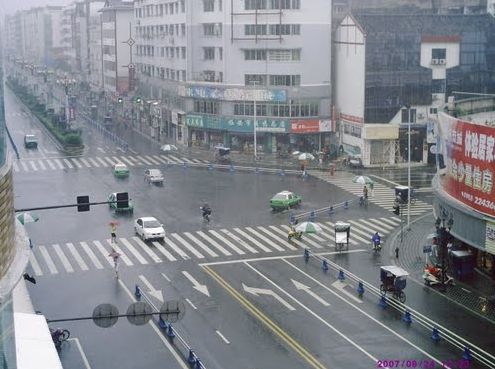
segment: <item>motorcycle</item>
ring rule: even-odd
[[[204,207],[200,207],[200,210],[202,210],[202,216],[205,221],[209,222],[210,221],[210,217],[212,210],[211,212],[211,208],[203,206]]]
[[[374,242],[376,241],[372,241],[372,249],[375,251],[381,251],[382,247],[381,243],[380,241]]]
[[[429,286],[433,286],[442,283],[442,268],[437,266],[431,266],[427,264],[424,270],[423,277],[425,285]],[[449,284],[454,285],[454,279],[446,273],[445,274],[445,278],[444,282],[447,286]]]
[[[69,330],[60,328],[54,329],[50,328],[50,332],[52,340],[57,348],[61,347],[62,342],[66,341],[70,336],[70,334]]]
[[[288,233],[288,241],[291,241],[292,238],[296,238],[297,240],[301,240],[303,233],[304,232],[299,232],[295,230],[292,226]]]

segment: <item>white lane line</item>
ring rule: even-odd
[[[130,259],[118,245],[114,243],[112,243],[111,239],[108,239],[106,240],[109,246],[114,248],[117,252],[121,254],[120,257],[124,262],[127,266],[131,266],[135,264],[130,260]],[[107,258],[109,258],[108,256],[107,254]]]
[[[203,242],[199,240],[190,233],[188,232],[184,232],[183,234],[187,237],[202,249],[208,254],[213,257],[218,257],[218,254],[217,254],[203,243]]]
[[[32,268],[36,276],[40,276],[43,274],[40,266],[33,252],[31,252],[29,256],[29,260]]]
[[[72,243],[66,243],[67,247],[78,264],[81,269],[81,270],[86,271],[90,269],[88,267],[81,256],[78,252],[75,247]]]
[[[29,170],[25,162],[24,161],[20,161],[20,163],[22,167],[25,172],[29,172]]]
[[[29,161],[30,164],[34,171],[38,171],[38,169],[33,161]]]
[[[285,249],[281,247],[269,238],[261,234],[261,232],[265,233],[265,229],[262,227],[260,226],[256,228],[260,231],[256,231],[256,230],[249,227],[247,228],[246,229],[262,240],[270,245],[270,246],[279,251],[285,251]]]
[[[209,230],[209,233],[221,241],[238,254],[241,255],[245,255],[245,252],[239,248],[234,244],[225,238],[217,232],[213,230]]]
[[[79,168],[83,168],[83,167],[76,158],[71,158],[72,162]]]
[[[108,167],[109,165],[100,157],[95,157],[95,158],[98,162],[102,164],[103,167]]]
[[[149,325],[154,331],[158,337],[169,351],[182,369],[190,369],[190,366],[186,364],[186,362],[183,357],[179,354],[177,349],[170,343],[163,333],[158,327],[156,323],[152,319],[148,323]],[[134,295],[124,283],[121,278],[117,281],[126,293],[132,302],[137,302],[137,301]]]
[[[156,241],[152,241],[153,246],[155,246],[157,250],[158,250],[170,261],[176,261],[177,259],[158,242]],[[135,238],[138,239],[137,237]],[[135,241],[138,242],[137,240]]]
[[[94,167],[99,168],[100,165],[92,158],[88,158],[88,160]]]
[[[184,246],[193,254],[198,258],[204,258],[204,256],[195,249],[181,237],[178,234],[174,233],[170,235],[172,236]]]
[[[218,330],[216,330],[216,332],[219,336],[226,344],[230,344],[230,343],[222,333]]]
[[[210,244],[213,246],[222,253],[227,256],[231,256],[232,255],[229,251],[224,248],[214,240],[203,232],[201,231],[197,231],[196,234],[203,238],[205,240]]]
[[[91,168],[91,164],[84,158],[80,158],[81,162],[88,168]]]
[[[96,268],[99,269],[103,269],[103,267],[102,265],[96,256],[90,248],[86,242],[80,242],[80,244],[83,249],[91,260]]]
[[[160,258],[152,251],[151,247],[146,244],[140,239],[136,237],[135,238],[133,237],[134,240],[141,248],[155,263],[159,263],[162,262],[161,258]]]
[[[74,167],[69,160],[64,158],[63,160],[62,158],[63,162],[67,165],[67,167],[71,169],[74,168]]]
[[[46,168],[43,162],[44,161],[38,160],[38,163],[41,169],[42,170],[46,170]]]
[[[86,369],[91,369],[91,367],[88,360],[86,355],[82,348],[82,346],[78,338],[69,338],[68,341],[75,341],[79,351],[84,364]]]
[[[184,299],[186,300],[186,303],[187,301],[189,305],[195,310],[197,310],[197,308],[188,298]]]
[[[272,252],[272,250],[265,246],[260,242],[242,230],[238,228],[234,228],[233,230],[235,231],[243,237],[247,239],[252,243],[265,252],[270,253]]]
[[[282,259],[282,261],[289,265],[297,271],[335,296],[352,307],[363,315],[377,324],[387,331],[423,354],[424,355],[441,365],[440,361],[405,337],[377,319],[353,303],[347,298],[322,283],[289,261]],[[297,303],[312,315],[334,331],[353,345],[376,363],[377,359],[351,340],[337,330],[322,318],[299,302]],[[276,284],[274,285],[281,289]]]
[[[169,282],[171,282],[171,280],[165,273],[161,273],[162,277]]]
[[[121,160],[125,162],[130,166],[134,166],[135,164],[131,161],[125,157],[123,156],[119,158],[121,159]]]
[[[152,157],[149,155],[144,155],[145,158],[149,161],[156,165],[160,165],[161,163],[157,161]]]
[[[127,239],[123,238],[119,238],[120,242],[124,245],[126,246],[126,247],[134,256],[141,264],[148,264],[148,261],[135,249],[133,245],[128,242]]]
[[[179,255],[185,260],[187,260],[191,258],[184,252],[173,242],[168,238],[166,236],[164,240],[165,242],[165,244],[169,246]]]
[[[96,149],[98,150],[104,154],[107,152],[103,151],[105,150],[99,147]]]
[[[237,242],[237,244],[243,247],[250,252],[253,253],[257,254],[258,252],[259,251],[252,247],[243,240],[229,230],[227,229],[221,229],[220,231],[226,235],[227,236],[231,238],[235,241]]]
[[[263,230],[273,238],[275,238],[279,241],[280,241],[289,249],[295,251],[299,249],[288,242],[287,238],[287,234],[280,230],[275,226],[269,226],[270,229],[276,233],[278,233],[276,235],[271,232],[267,230]],[[282,236],[282,238],[279,237]]]
[[[51,274],[57,274],[58,272],[54,263],[47,250],[45,246],[37,246],[45,262],[48,267]]]
[[[280,229],[276,226],[269,226],[274,232],[278,234],[289,244],[289,243],[287,236],[287,232],[284,231]],[[290,241],[291,242],[298,246],[300,248],[299,249],[302,249],[306,248],[307,246],[302,243],[301,241],[294,238]],[[317,247],[316,245],[315,247],[320,249],[324,247],[316,243]],[[294,248],[297,249],[298,249],[297,247]]]
[[[112,166],[116,164],[111,158],[107,157],[103,157],[103,159],[107,161]]]
[[[93,241],[98,250],[110,266],[113,267],[113,262],[112,262],[110,257],[108,256],[110,252],[106,250],[102,244],[101,245],[100,241]]]
[[[75,271],[67,258],[63,252],[61,248],[58,244],[53,244],[52,246],[55,252],[61,261],[64,267],[68,273],[71,273]]]
[[[17,162],[13,161],[13,167],[15,172],[19,172],[20,170],[18,165]]]
[[[138,159],[142,162],[147,165],[151,165],[153,163],[151,163],[141,156],[137,156]]]

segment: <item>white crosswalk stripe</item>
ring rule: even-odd
[[[83,249],[86,253],[92,262],[96,269],[101,269],[104,267],[103,266],[98,259],[91,249],[89,247],[87,243],[85,242],[80,242],[80,244]]]
[[[83,167],[76,158],[71,158],[72,162],[79,168],[83,168]]]
[[[156,160],[163,164],[168,164],[168,162],[169,161],[165,160],[158,155],[153,155],[152,157]]]
[[[168,155],[167,157],[169,160],[170,161],[181,164],[185,161],[180,160],[180,159],[172,155]]]
[[[62,159],[65,164],[66,164],[68,168],[72,169],[73,167],[73,166],[69,160],[64,158],[65,159]]]
[[[96,157],[95,159],[102,164],[103,167],[108,167],[109,165],[100,157]]]
[[[161,163],[149,155],[144,155],[145,158],[152,163],[156,165],[160,165]]]
[[[29,170],[25,162],[24,161],[20,161],[20,163],[24,171],[28,172]]]
[[[92,158],[88,158],[88,160],[91,164],[97,168],[99,168],[100,165]]]
[[[288,225],[255,226],[239,228],[177,233],[172,233],[162,243],[155,241],[150,243],[146,243],[136,236],[118,238],[118,244],[112,244],[110,238],[102,241],[94,240],[90,247],[87,242],[81,241],[77,243],[66,242],[64,247],[58,244],[48,246],[38,246],[30,258],[31,265],[35,274],[39,276],[44,274],[44,270],[52,275],[62,272],[57,269],[57,263],[62,265],[62,271],[69,273],[104,268],[103,263],[108,267],[113,267],[113,262],[109,254],[112,248],[121,254],[121,260],[125,266],[142,265],[169,262],[175,262],[180,258],[187,260],[192,258],[199,259],[225,257],[235,257],[239,255],[253,254],[296,253],[308,248],[323,250],[335,247],[335,240],[334,223],[329,221],[318,223],[323,229],[319,234],[304,234],[301,240],[287,240]],[[377,230],[383,237],[395,230],[400,220],[394,217],[383,218],[367,218],[343,220],[351,224],[351,231],[349,244],[354,247],[369,247],[372,236]],[[107,261],[102,263],[102,258]]]
[[[33,161],[29,161],[29,163],[33,169],[34,171],[38,171],[38,169]]]
[[[138,159],[142,162],[147,165],[151,165],[151,163],[146,159],[141,156],[137,156]]]
[[[44,161],[38,160],[38,163],[41,169],[42,170],[46,170],[46,168],[43,162]]]
[[[134,166],[134,163],[127,158],[123,156],[119,158],[122,159],[120,160],[126,163],[126,164],[130,166]]]
[[[15,172],[19,172],[20,170],[18,165],[17,162],[13,161],[13,167]]]
[[[91,164],[84,158],[80,158],[81,162],[88,168],[91,168]]]
[[[81,269],[81,270],[86,271],[90,269],[88,267],[81,256],[72,243],[66,243],[67,247],[71,253],[74,258]]]
[[[107,157],[103,157],[103,159],[107,161],[112,166],[116,164],[116,162],[114,162],[111,158]]]
[[[170,159],[167,155],[160,155],[161,158],[168,163],[173,163],[174,161]]]

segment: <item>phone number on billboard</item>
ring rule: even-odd
[[[476,205],[479,205],[492,210],[495,210],[495,202],[475,196],[475,201],[474,201]]]

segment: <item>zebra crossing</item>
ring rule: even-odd
[[[310,171],[309,173],[313,176],[337,186],[357,196],[362,196],[363,192],[363,185],[358,183],[353,183],[351,179],[355,176],[347,173],[343,174],[335,174],[333,177],[329,172],[315,171]],[[373,191],[369,191],[369,201],[392,212],[395,198],[395,190],[375,181]],[[432,205],[418,199],[417,199],[415,203],[411,203],[411,215],[419,215],[432,210]]]
[[[130,167],[138,166],[153,166],[170,164],[199,163],[206,164],[210,162],[199,159],[174,156],[175,155],[109,155],[107,156],[83,157],[51,158],[27,158],[14,161],[13,166],[14,172],[27,172],[50,171],[73,169],[112,167],[115,163],[123,163]]]
[[[154,241],[146,243],[136,236],[118,238],[117,244],[112,244],[110,239],[59,243],[48,245],[35,245],[30,255],[30,263],[33,273],[37,276],[82,272],[112,268],[114,263],[109,256],[112,245],[121,255],[121,264],[130,267],[137,265],[151,265],[159,263],[177,262],[183,260],[197,260],[251,257],[301,252],[305,247],[321,252],[334,246],[335,233],[334,228],[335,224],[329,220],[318,223],[323,230],[319,234],[305,234],[301,240],[293,239],[290,243],[287,239],[288,226],[282,225],[254,226],[241,228],[209,230],[167,234],[164,243]],[[369,218],[364,219],[348,220],[351,225],[350,247],[369,247],[372,235],[377,231],[384,237],[400,225],[400,220],[395,217],[382,217],[373,219]]]

